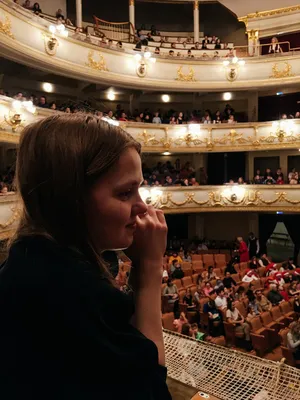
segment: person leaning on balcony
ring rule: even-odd
[[[27,9],[30,9],[31,11],[32,7],[30,0],[26,0],[23,4],[22,6]]]
[[[78,113],[74,115],[57,114],[25,127],[21,135],[18,151],[16,174],[17,187],[22,203],[20,222],[10,243],[8,258],[0,268],[0,304],[5,306],[0,307],[0,399],[66,399],[117,399],[121,394],[124,399],[151,399],[172,400],[167,388],[164,348],[161,324],[161,289],[163,257],[166,248],[167,228],[163,212],[146,205],[140,197],[139,190],[142,174],[140,154],[141,146],[128,133],[93,116]],[[118,289],[102,255],[104,250],[126,248],[134,268],[131,269],[129,282],[135,296],[126,295]],[[121,372],[116,380],[116,370]]]
[[[34,13],[34,14],[39,15],[41,12],[42,14],[42,11],[40,7],[39,3],[35,2],[37,3],[34,3],[32,10]]]
[[[162,122],[160,117],[159,116],[159,112],[155,112],[155,114],[153,118],[152,123],[157,124],[161,124]]]
[[[271,45],[269,47],[268,53],[271,54],[278,53],[282,53],[283,51],[280,45],[279,45],[277,37],[273,37],[271,40]]]

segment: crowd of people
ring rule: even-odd
[[[252,347],[250,334],[251,328],[251,320],[265,312],[270,312],[273,307],[294,298],[294,311],[300,316],[300,269],[292,258],[278,265],[272,261],[272,258],[260,253],[259,242],[253,233],[249,233],[247,244],[242,238],[237,238],[236,245],[236,250],[230,262],[223,268],[206,267],[198,274],[196,283],[197,289],[192,292],[191,287],[180,288],[181,294],[175,283],[186,276],[182,267],[183,263],[192,262],[197,251],[207,251],[205,243],[201,241],[197,247],[191,247],[185,252],[183,245],[177,251],[171,250],[166,253],[168,264],[164,266],[163,281],[165,285],[163,289],[163,296],[174,309],[174,330],[180,333],[199,340],[208,339],[224,335],[224,322],[234,325],[235,332],[241,334],[245,341],[245,348],[251,351]],[[288,339],[288,346],[294,353],[295,359],[300,360],[300,344],[299,340],[300,328],[299,322],[295,322],[291,327]],[[241,283],[236,280],[239,275],[239,264],[243,262],[248,262]],[[243,316],[237,304],[247,302],[247,312]],[[192,313],[193,318],[188,320],[187,315],[182,310],[180,304],[186,306],[186,310]],[[199,316],[202,307],[201,315],[206,315],[205,320],[209,321],[207,328]],[[256,286],[255,281],[262,283],[260,267],[263,267],[263,284]],[[297,333],[298,339],[294,340]]]
[[[253,178],[251,181],[245,181],[243,177],[239,177],[236,183],[232,178],[227,184],[237,184],[241,185],[248,184],[263,184],[272,185],[277,184],[279,185],[284,184],[288,184],[295,185],[300,183],[299,173],[296,170],[296,168],[292,168],[288,174],[287,178],[285,179],[281,168],[278,168],[274,174],[270,168],[266,168],[264,173],[259,169],[257,169]]]

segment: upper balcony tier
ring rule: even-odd
[[[221,124],[202,124],[172,125],[126,122],[116,122],[142,144],[143,152],[161,153],[168,151],[175,153],[191,153],[249,151],[295,149],[300,148],[300,120],[285,120],[259,123],[253,122],[249,123]],[[0,142],[19,143],[19,134],[26,125],[46,116],[53,115],[56,111],[40,108],[32,108],[28,102],[22,103],[0,95]]]
[[[108,85],[115,85],[132,88],[143,89],[192,92],[205,91],[264,88],[300,83],[300,54],[296,52],[285,53],[270,57],[266,56],[247,58],[244,65],[232,61],[225,67],[222,60],[205,60],[193,58],[155,58],[156,62],[151,62],[144,53],[140,53],[142,59],[136,60],[136,53],[132,50],[101,47],[94,44],[77,40],[70,35],[66,38],[63,34],[49,32],[50,22],[25,10],[18,6],[13,7],[13,1],[1,0],[0,5],[0,51],[2,56],[33,67],[82,80]]]

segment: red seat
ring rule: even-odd
[[[202,261],[202,255],[200,254],[192,254],[191,258],[193,263],[193,261]]]

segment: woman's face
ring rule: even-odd
[[[129,148],[122,153],[118,161],[90,190],[87,198],[86,205],[87,224],[89,233],[94,245],[103,249],[120,249],[129,247],[133,241],[137,216],[143,214],[147,211],[147,206],[142,200],[139,193],[139,187],[143,179],[140,156],[135,149]]]

